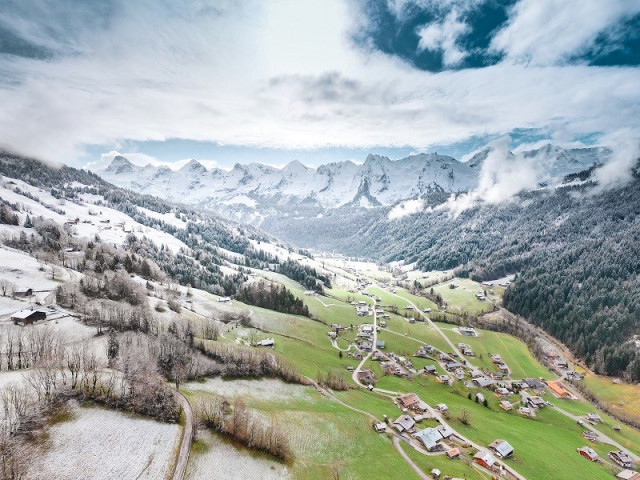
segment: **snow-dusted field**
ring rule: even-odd
[[[214,393],[220,395],[228,397],[251,397],[260,400],[289,400],[297,398],[302,398],[308,395],[310,388],[305,386],[289,384],[277,379],[245,380],[224,380],[218,377],[207,379],[204,383],[194,382],[184,384],[183,388],[196,392]]]
[[[84,479],[88,480],[137,479],[163,479],[169,476],[175,453],[181,438],[180,426],[173,424],[166,424],[95,407],[89,408],[76,407],[72,408],[72,420],[51,426],[49,430],[49,438],[42,453],[34,456],[27,476],[28,480],[69,480]]]
[[[16,288],[21,289],[31,288],[34,290],[54,290],[60,283],[45,277],[50,275],[49,270],[44,268],[43,264],[28,254],[12,249],[5,247],[0,247],[0,279],[8,280],[14,284]]]
[[[189,480],[213,479],[236,480],[285,480],[292,477],[287,466],[264,455],[254,453],[246,449],[236,447],[226,440],[207,431],[199,432],[199,438],[206,447],[205,452],[193,452],[190,456],[185,478]]]

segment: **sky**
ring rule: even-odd
[[[259,162],[281,167],[295,158],[310,166],[342,160],[363,161],[369,152],[400,158],[416,152],[435,151],[462,159],[475,149],[508,135],[513,149],[542,141],[575,145],[601,144],[607,140],[637,138],[640,119],[640,0],[214,0],[67,0],[4,0],[0,13],[0,149],[76,166],[97,165],[116,150],[136,162],[179,166],[194,157],[206,166],[228,168],[237,163]]]

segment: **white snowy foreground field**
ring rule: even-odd
[[[213,479],[238,480],[287,480],[291,477],[287,466],[267,456],[255,452],[251,452],[244,448],[234,446],[231,442],[207,431],[201,431],[199,435],[199,440],[203,446],[204,451],[193,451],[190,457],[186,475],[186,480]]]
[[[179,446],[181,434],[179,425],[162,423],[96,407],[84,408],[73,406],[71,410],[72,419],[52,426],[48,429],[49,437],[41,454],[35,455],[27,475],[28,480],[75,480],[150,479],[159,480],[170,476],[175,453]]]

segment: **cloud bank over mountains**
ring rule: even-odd
[[[542,129],[556,143],[588,138],[597,142],[599,137],[637,129],[640,112],[638,25],[639,2],[594,0],[555,2],[549,0],[489,1],[390,1],[313,0],[184,2],[104,0],[76,3],[9,0],[0,13],[0,146],[17,152],[65,162],[77,161],[90,148],[104,146],[103,152],[121,148],[129,141],[145,142],[178,139],[253,147],[260,162],[260,148],[317,149],[332,147],[410,147],[418,151],[475,138],[502,136],[516,129]],[[186,152],[174,160],[191,156]]]

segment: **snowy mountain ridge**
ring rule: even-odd
[[[347,161],[326,164],[315,168],[308,167],[296,160],[281,168],[255,163],[237,164],[229,171],[218,168],[208,170],[195,159],[175,171],[166,167],[138,166],[117,154],[107,168],[95,172],[110,183],[142,193],[159,196],[168,200],[207,207],[239,205],[244,210],[300,206],[327,209],[349,206],[374,207],[392,205],[400,201],[435,192],[458,193],[472,190],[478,186],[481,170],[490,150],[484,148],[464,163],[452,157],[435,153],[423,153],[396,160],[383,156],[369,154],[362,165]],[[549,177],[543,179],[545,183],[557,182],[567,175],[585,170],[598,163],[605,163],[610,152],[604,148],[564,149],[550,144],[541,148],[521,153],[517,157],[524,162],[545,162]]]

